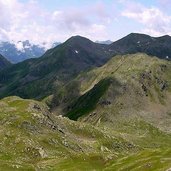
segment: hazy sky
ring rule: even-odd
[[[158,36],[166,34],[171,34],[171,0],[0,0],[0,41],[8,40],[9,41],[29,40],[34,43],[48,42],[49,43],[57,41],[63,41],[73,35],[81,35],[89,38],[93,40],[116,40],[132,32],[137,32],[149,34],[153,36]]]

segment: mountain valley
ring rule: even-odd
[[[88,39],[80,36],[76,36],[72,37],[65,42],[45,52],[40,58],[28,59],[22,62],[15,64],[8,62],[2,65],[0,55],[0,65],[2,68],[0,71],[0,136],[0,170],[30,170],[36,170],[54,171],[59,170],[80,171],[84,170],[91,171],[99,170],[104,171],[168,171],[171,167],[171,82],[171,63],[170,59],[171,55],[170,37],[166,36],[155,38],[141,34],[133,33],[121,39],[108,45],[104,44],[95,43]],[[2,57],[2,61],[6,58]]]

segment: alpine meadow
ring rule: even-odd
[[[153,0],[149,2],[142,0],[97,0],[93,1],[73,0],[54,1],[40,0],[0,0],[0,171],[171,171],[171,16],[169,0]]]

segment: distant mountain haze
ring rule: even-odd
[[[117,41],[113,42],[111,40],[103,41],[96,41],[95,43],[106,45],[108,45],[108,48],[105,48],[105,51],[109,53],[114,55],[121,54],[133,53],[142,52],[149,54],[147,55],[157,56],[157,57],[169,59],[171,56],[171,37],[167,35],[160,37],[152,37],[148,35],[136,33],[132,33]],[[36,58],[42,56],[45,52],[46,51],[45,44],[43,45],[39,45],[31,44],[28,39],[25,41],[20,41],[16,43],[2,42],[0,44],[0,54],[7,58],[10,62],[15,63],[21,62],[27,59],[32,58]],[[51,47],[53,48],[61,44],[60,42],[54,42]]]
[[[42,56],[45,52],[46,51],[45,44],[44,45],[40,45],[32,44],[28,41],[30,40],[25,40],[27,41],[19,41],[16,43],[4,42],[0,42],[0,53],[4,56],[10,61],[13,63],[16,63],[21,62],[27,59],[32,58],[36,58]],[[57,43],[53,43],[52,47],[54,47],[60,44],[60,42],[55,42]]]

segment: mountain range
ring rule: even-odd
[[[170,48],[171,37],[167,35],[166,36],[158,37],[153,37],[143,34],[139,34],[133,33],[117,41],[113,42],[109,40],[105,41],[96,41],[95,43],[106,45],[109,45],[107,49],[107,50],[112,52],[113,55],[119,54],[123,54],[141,52],[147,53],[147,54],[160,57],[163,58],[170,58],[171,55]],[[1,42],[0,45],[0,54],[7,58],[10,62],[15,63],[21,62],[27,59],[32,58],[36,58],[41,56],[45,53],[46,49],[43,45],[38,45],[32,44],[27,40],[25,41],[20,41],[14,44],[15,43],[5,42]],[[61,42],[56,42],[52,44],[52,48],[54,48],[57,46],[61,44]]]
[[[14,96],[4,98],[0,100],[0,126],[1,130],[0,135],[0,141],[1,159],[0,170],[49,170],[91,170],[107,170],[111,171],[116,170],[149,170],[153,171],[168,170],[171,166],[170,162],[171,156],[171,150],[170,146],[171,140],[171,114],[170,116],[171,88],[170,84],[171,78],[171,62],[139,53],[130,55],[119,55],[112,58],[104,65],[80,74],[74,79],[62,86],[56,89],[54,103],[57,105],[53,112],[49,108],[51,101],[51,97],[48,97],[42,101],[24,99]]]
[[[156,56],[160,58],[166,59],[170,59],[171,57],[171,37],[167,35],[160,37],[152,37],[148,35],[142,34],[138,34],[132,33],[127,36],[109,45],[109,49],[111,49],[114,53],[112,54],[126,54],[130,53],[131,54],[139,52],[145,53],[149,55]]]
[[[70,38],[65,42],[47,51],[39,58],[32,58],[16,64],[11,64],[7,62],[0,71],[0,152],[0,170],[67,170],[71,171],[80,170],[127,171],[125,170],[150,171],[169,171],[171,167],[171,82],[171,36],[164,36],[156,38],[142,34],[132,33],[121,39],[110,44],[96,43],[86,38],[79,36],[74,36]],[[4,57],[0,57],[0,61],[5,60]]]
[[[64,43],[54,48],[47,51],[41,58],[35,59],[30,59],[20,63],[14,65],[6,70],[3,70],[0,74],[1,89],[0,93],[1,97],[8,95],[18,95],[25,98],[41,98],[51,94],[53,90],[54,85],[54,81],[57,81],[59,85],[63,84],[74,77],[79,73],[84,70],[89,69],[93,67],[100,66],[106,62],[110,58],[111,54],[106,50],[105,52],[105,48],[107,48],[107,45],[98,44],[91,41],[85,38],[78,36],[74,36],[76,37],[72,37]]]
[[[15,63],[21,62],[27,59],[32,58],[36,58],[41,56],[45,53],[46,49],[44,45],[40,45],[32,44],[27,40],[25,41],[19,41],[16,43],[4,42],[0,42],[0,54],[1,54],[7,58],[10,62]],[[55,42],[57,43],[53,43],[52,47],[54,47],[60,44],[60,42]]]
[[[6,70],[0,71],[0,79],[1,87],[0,98],[9,95],[18,95],[24,98],[34,98],[39,99],[47,96],[48,95],[52,94],[54,87],[64,84],[81,72],[87,70],[91,68],[100,66],[104,64],[112,57],[118,54],[131,54],[139,52],[145,53],[152,56],[156,56],[160,58],[169,60],[171,53],[171,39],[169,36],[165,36],[157,38],[153,38],[147,35],[133,33],[109,45],[95,43],[86,38],[79,36],[72,37],[62,44],[56,47],[49,50],[41,57],[37,59],[30,59],[20,63],[12,66]]]

